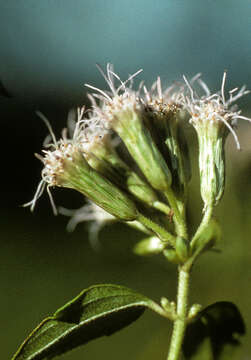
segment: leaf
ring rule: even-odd
[[[245,325],[237,306],[230,302],[216,302],[201,311],[194,321],[187,326],[186,332],[183,344],[183,351],[185,359],[194,360],[200,359],[207,360],[221,360],[224,358],[230,359],[234,350],[241,344],[238,338],[238,336],[245,334]]]
[[[28,337],[20,347],[12,360],[31,360],[50,359],[76,347],[84,344],[91,340],[105,335],[108,336],[121,329],[138,319],[142,314],[146,308],[156,309],[156,304],[152,301],[144,296],[122,286],[105,284],[103,285],[96,285],[82,291],[78,296],[61,308],[52,316],[42,321]]]

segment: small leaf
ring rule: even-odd
[[[65,352],[96,338],[106,335],[110,335],[128,325],[137,319],[143,313],[146,308],[151,308],[153,311],[156,304],[148,298],[125,287],[116,285],[104,285],[93,286],[81,292],[78,296],[61,308],[52,316],[44,320],[27,338],[14,356],[12,360],[31,360],[50,359]]]
[[[185,359],[194,360],[200,359],[207,360],[220,360],[224,358],[227,352],[228,358],[232,358],[230,354],[241,344],[237,336],[244,335],[245,333],[245,325],[237,306],[230,302],[218,302],[209,306],[200,312],[196,319],[187,326],[186,332],[183,344],[183,351]]]

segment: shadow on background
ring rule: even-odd
[[[9,359],[28,333],[47,315],[51,313],[86,287],[96,283],[115,283],[129,286],[157,300],[164,295],[170,298],[175,296],[176,278],[175,267],[166,263],[162,257],[139,258],[131,254],[131,248],[140,235],[120,224],[105,228],[100,235],[102,246],[100,252],[94,252],[89,243],[86,225],[80,224],[74,233],[66,233],[67,219],[62,216],[53,217],[46,195],[42,198],[33,214],[19,205],[31,199],[40,178],[41,165],[32,153],[41,151],[41,145],[47,133],[44,125],[34,113],[38,109],[48,117],[57,135],[66,124],[68,109],[85,103],[83,83],[88,82],[100,87],[104,87],[104,82],[94,65],[97,61],[103,65],[108,61],[112,62],[123,79],[143,66],[144,72],[140,79],[145,78],[147,85],[158,75],[163,76],[164,80],[180,79],[183,72],[189,76],[201,71],[207,83],[215,90],[219,88],[223,71],[226,67],[229,71],[227,89],[246,83],[251,89],[251,53],[250,42],[251,20],[250,16],[251,6],[249,1],[162,1],[79,1],[19,1],[0,2],[0,36],[1,42],[0,79],[11,97],[4,96],[0,98],[2,183],[1,190],[0,312],[1,318],[0,351],[2,359]],[[223,229],[222,253],[205,255],[194,269],[191,292],[191,301],[205,305],[222,300],[232,301],[238,305],[246,321],[247,334],[244,340],[243,359],[251,353],[250,337],[251,315],[250,263],[251,255],[251,223],[250,219],[251,199],[251,128],[242,123],[239,132],[243,151],[238,153],[231,138],[227,143],[227,183],[225,196],[217,211],[217,218],[221,221]],[[164,359],[167,351],[170,327],[166,321],[147,312],[138,322],[110,338],[103,338],[63,356],[64,360],[89,359]],[[200,220],[201,204],[198,194],[197,166],[191,187],[190,220],[192,228]],[[56,204],[71,208],[79,208],[84,200],[72,191],[55,191]],[[242,102],[245,116],[251,113],[249,95]],[[194,154],[195,136],[191,139],[192,154]]]

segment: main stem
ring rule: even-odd
[[[167,360],[178,360],[181,353],[181,349],[185,333],[186,325],[187,322],[188,304],[189,278],[190,274],[189,272],[184,270],[180,266],[179,271],[178,283],[177,304],[177,308],[176,313],[177,317],[174,322],[173,329],[170,346],[169,352]]]

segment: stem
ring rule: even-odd
[[[170,212],[171,210],[169,206],[159,201],[155,201],[153,204],[153,207],[158,210],[162,212],[167,215],[170,215]]]
[[[174,213],[174,219],[177,235],[184,238],[185,239],[187,239],[188,235],[187,234],[187,229],[186,222],[178,206],[176,198],[173,193],[172,189],[170,188],[164,192],[170,206]]]
[[[198,239],[199,239],[201,235],[208,225],[211,219],[213,211],[213,207],[212,205],[208,205],[205,210],[204,215],[200,224],[190,244],[192,250],[197,240]]]
[[[141,214],[138,214],[138,216],[137,221],[138,221],[143,224],[146,228],[150,229],[156,234],[157,234],[162,241],[170,243],[171,246],[175,248],[176,240],[176,239],[174,236],[159,225],[151,220],[147,218]]]
[[[156,303],[152,301],[149,306],[150,306],[151,309],[163,317],[164,317],[172,321],[174,321],[175,317],[175,315],[171,310],[169,311],[165,310],[160,306]]]
[[[187,320],[188,306],[188,301],[189,279],[189,272],[185,271],[182,267],[179,270],[178,286],[177,301],[177,308],[176,313],[177,317],[174,323],[169,352],[167,360],[178,360],[181,352],[181,349],[185,332]]]

